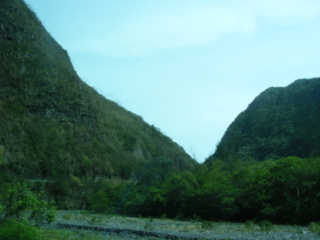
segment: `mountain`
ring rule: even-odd
[[[93,184],[102,179],[116,178],[121,179],[137,179],[140,173],[151,166],[165,165],[170,167],[171,171],[180,171],[190,169],[196,165],[195,161],[177,144],[168,137],[161,133],[159,129],[144,122],[142,118],[126,110],[117,104],[106,99],[81,80],[74,69],[67,52],[56,42],[44,28],[34,12],[30,10],[23,0],[1,0],[0,13],[0,156],[1,178],[5,180],[15,177],[37,180],[55,181],[59,179],[66,185],[68,181],[83,186]]]
[[[320,156],[320,78],[297,80],[286,87],[273,87],[269,88],[256,97],[246,110],[240,113],[228,128],[217,147],[216,152],[207,160],[207,164],[216,158],[229,160],[236,157],[245,160],[256,160],[277,159],[282,157],[295,156],[305,158],[316,156]]]

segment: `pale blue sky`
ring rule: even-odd
[[[272,86],[286,86],[295,80],[301,78],[319,77],[320,65],[320,0],[314,0],[88,0],[25,0],[36,13],[48,31],[68,52],[76,70],[81,78],[107,98],[115,101],[127,109],[143,117],[145,121],[159,128],[188,152],[194,152],[200,163],[211,153],[229,125],[248,105],[259,93]]]

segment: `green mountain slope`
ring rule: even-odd
[[[67,53],[47,32],[35,15],[22,0],[1,0],[0,12],[0,164],[3,174],[9,178],[15,176],[31,179],[64,179],[64,182],[74,180],[80,187],[87,183],[95,183],[100,179],[107,178],[134,179],[147,166],[156,165],[160,162],[170,165],[173,171],[179,171],[189,169],[197,164],[187,155],[184,150],[156,128],[145,123],[142,118],[124,109],[113,102],[106,99],[82,81],[74,70]]]
[[[290,156],[296,156],[304,158],[320,155],[320,78],[304,79],[298,80],[286,87],[271,87],[263,92],[250,104],[246,110],[239,114],[232,124],[229,126],[217,148],[216,152],[207,161],[218,158],[223,159],[229,159],[237,157],[246,160],[253,159],[258,160],[275,159]]]

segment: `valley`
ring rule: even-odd
[[[74,68],[67,51],[50,35],[36,15],[23,0],[0,0],[0,210],[0,237],[19,233],[18,228],[30,237],[23,240],[37,240],[44,236],[47,240],[55,239],[50,234],[64,234],[61,239],[76,239],[87,232],[110,232],[100,238],[181,239],[319,239],[320,200],[320,78],[298,79],[286,87],[270,87],[257,96],[235,119],[229,126],[214,152],[201,164],[156,126],[149,124],[140,116],[107,99],[81,79]],[[45,229],[36,227],[53,220],[57,209],[57,219]]]

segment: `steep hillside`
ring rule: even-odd
[[[207,161],[218,158],[226,160],[237,157],[247,161],[251,159],[258,160],[275,159],[290,156],[296,156],[304,158],[312,156],[320,156],[320,78],[304,79],[298,80],[286,87],[271,87],[263,92],[250,104],[246,110],[239,114],[232,124],[229,126],[217,148],[216,152]]]
[[[154,165],[158,166],[160,162],[169,166],[172,171],[179,171],[192,168],[196,163],[186,154],[184,150],[156,128],[145,123],[142,118],[124,109],[113,102],[106,99],[82,81],[74,70],[67,53],[48,33],[35,15],[22,0],[1,0],[0,11],[0,159],[3,180],[15,177],[21,177],[29,179],[44,179],[52,181],[71,182],[78,186],[86,186],[99,180],[106,178],[137,179],[147,166]],[[63,187],[56,183],[57,188],[62,191]],[[80,198],[74,193],[73,199]]]

